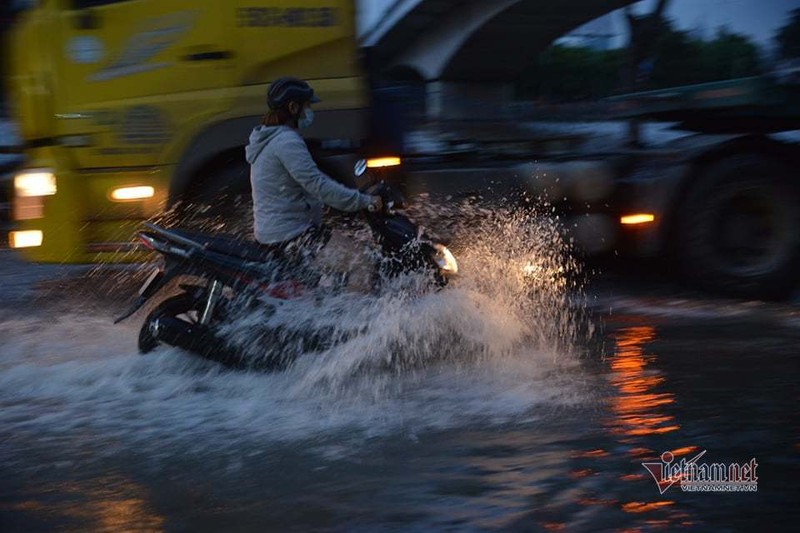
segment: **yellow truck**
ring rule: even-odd
[[[13,178],[12,216],[14,227],[8,242],[30,260],[46,262],[92,262],[121,259],[119,252],[131,249],[130,237],[141,221],[155,216],[177,202],[199,199],[214,202],[226,192],[244,192],[250,185],[242,148],[266,108],[266,94],[270,81],[286,74],[307,79],[322,98],[314,125],[304,132],[308,140],[327,151],[353,151],[366,137],[370,90],[357,54],[354,0],[39,0],[19,15],[6,43],[11,108],[22,138],[26,164]]]

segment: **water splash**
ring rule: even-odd
[[[353,377],[372,372],[375,389],[383,387],[381,376],[414,372],[436,364],[468,365],[477,361],[500,361],[523,357],[534,349],[537,354],[547,353],[555,365],[573,357],[589,322],[581,308],[573,306],[576,292],[580,292],[578,263],[574,260],[556,220],[541,214],[541,209],[484,208],[460,204],[449,228],[451,245],[459,261],[461,275],[442,291],[434,291],[424,275],[408,275],[384,281],[379,293],[371,295],[338,294],[291,302],[255,311],[251,308],[239,315],[224,329],[229,341],[254,359],[282,357],[293,359],[300,353],[309,351],[296,363],[303,368],[303,378],[297,382],[297,388],[325,387],[334,390],[348,386]],[[415,219],[442,219],[442,209],[431,209],[428,203],[425,212],[411,213]],[[311,349],[302,339],[322,339]],[[364,243],[365,234],[356,232],[353,241]]]
[[[145,357],[136,354],[135,341],[141,316],[116,327],[96,302],[87,308],[54,303],[26,319],[0,317],[0,333],[5,340],[0,370],[0,426],[23,441],[69,442],[98,454],[112,453],[118,443],[159,456],[204,449],[218,442],[261,445],[265,442],[317,439],[324,435],[357,440],[373,435],[406,434],[458,426],[480,420],[495,423],[534,418],[545,411],[582,401],[583,387],[575,375],[584,317],[571,303],[575,268],[556,222],[536,211],[488,210],[475,206],[454,206],[450,213],[425,206],[410,214],[430,227],[446,229],[449,245],[459,259],[462,276],[443,291],[418,295],[419,279],[403,278],[388,284],[380,294],[368,296],[335,295],[313,302],[295,302],[274,317],[252,312],[234,325],[246,339],[257,325],[276,320],[322,329],[333,327],[342,334],[339,344],[305,355],[286,371],[272,374],[233,372],[167,347]],[[133,286],[129,277],[142,274],[120,269],[111,279]],[[96,291],[100,274],[96,273],[85,290]],[[240,453],[242,446],[234,446],[230,454]]]

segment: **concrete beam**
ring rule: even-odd
[[[440,21],[433,30],[424,32],[413,44],[398,56],[394,63],[395,66],[407,66],[413,68],[427,80],[437,80],[454,55],[470,38],[473,34],[493,18],[521,0],[497,0],[489,3],[484,0],[474,0],[456,10],[451,11],[448,17]]]
[[[388,69],[395,65],[406,65],[418,72],[425,80],[498,81],[513,81],[532,59],[556,39],[571,30],[602,15],[635,2],[629,0],[397,0],[379,23],[362,42],[373,49],[373,57]]]
[[[396,0],[393,4],[386,9],[380,21],[361,38],[361,46],[368,47],[372,47],[380,43],[387,33],[391,30],[399,23],[413,10],[426,0]]]

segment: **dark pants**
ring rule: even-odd
[[[311,284],[316,284],[319,275],[313,263],[315,258],[328,242],[331,236],[331,230],[326,226],[312,226],[296,237],[282,242],[269,244],[261,244],[261,247],[278,257],[282,266],[281,270],[290,277]]]
[[[340,279],[347,291],[364,293],[372,289],[374,266],[369,258],[346,236],[341,231],[334,232],[325,225],[310,228],[295,238],[273,245],[285,259],[292,278],[305,280],[315,286],[324,278],[323,284],[334,280],[338,285]]]

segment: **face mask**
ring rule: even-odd
[[[314,119],[314,111],[310,108],[305,108],[303,114],[299,117],[298,122],[298,128],[303,129],[309,127],[312,123]]]

